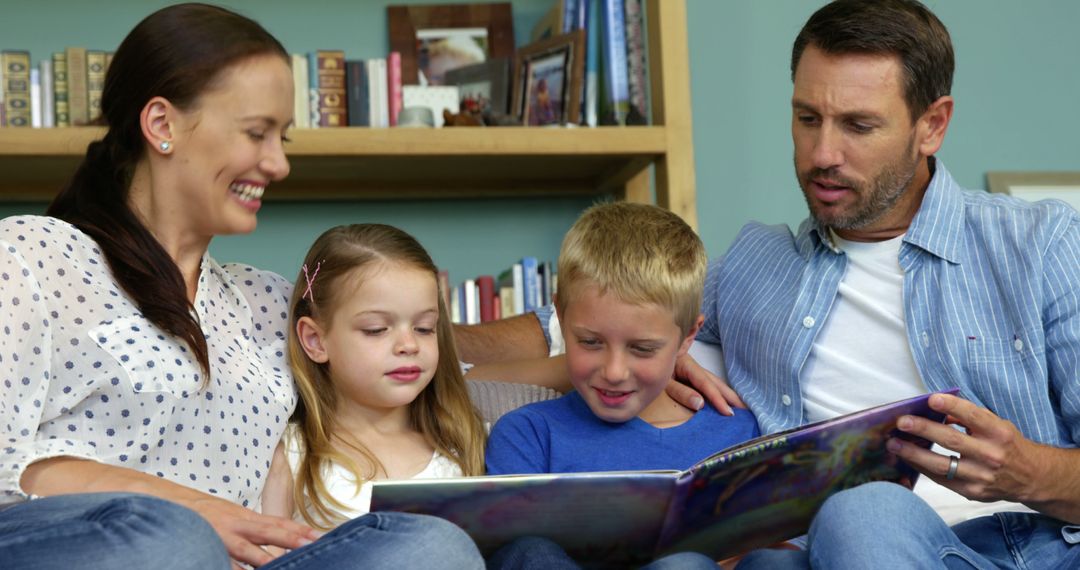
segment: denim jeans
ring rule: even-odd
[[[230,569],[230,561],[224,545],[210,525],[195,512],[162,499],[132,494],[103,493],[58,496],[17,504],[0,511],[0,567],[34,570],[78,568],[82,570],[152,568],[156,570],[189,569]],[[466,569],[483,567],[483,560],[470,538],[453,524],[431,517],[393,513],[377,513],[364,516],[344,524],[312,544],[292,551],[261,568],[277,570],[373,568],[427,568]]]
[[[487,570],[569,570],[581,568],[562,548],[554,542],[545,538],[535,537],[525,537],[516,540],[500,548],[487,561]],[[717,564],[706,556],[695,552],[683,552],[669,555],[643,566],[640,570],[717,570]]]
[[[1063,537],[1063,522],[1041,515],[1029,513],[1002,513],[978,518],[950,527],[921,499],[906,489],[895,484],[878,482],[866,484],[834,495],[823,506],[811,525],[807,551],[762,549],[751,552],[738,565],[738,570],[765,568],[890,569],[947,569],[951,570],[1014,569],[1022,570],[1080,568],[1080,548]]]

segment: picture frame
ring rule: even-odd
[[[465,112],[508,114],[510,109],[510,76],[511,60],[507,58],[495,58],[484,62],[448,70],[445,76],[445,84],[457,86],[461,94],[460,109]]]
[[[528,45],[518,49],[515,64],[512,113],[526,126],[537,126],[575,124],[580,122],[581,100],[584,72],[585,30],[579,30],[551,37]]]
[[[419,73],[425,70],[429,85],[442,85],[445,70],[497,58],[514,58],[514,36],[511,4],[507,2],[485,4],[456,4],[408,6],[396,5],[387,7],[390,49],[401,54],[402,84],[421,84]]]
[[[987,173],[988,188],[990,192],[1007,194],[1027,200],[1034,201],[1051,198],[1062,200],[1080,212],[1080,171],[994,171]]]

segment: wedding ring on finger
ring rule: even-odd
[[[950,457],[948,470],[945,476],[947,480],[952,480],[955,478],[959,465],[960,457],[956,455],[951,455]]]

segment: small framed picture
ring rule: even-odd
[[[390,50],[401,53],[402,84],[444,85],[446,73],[453,69],[483,62],[493,58],[512,58],[514,51],[514,39],[512,15],[510,2],[487,4],[456,4],[413,6],[388,6],[387,11],[389,26]]]
[[[448,71],[445,76],[445,84],[459,87],[461,100],[460,105],[461,112],[509,114],[510,104],[510,60],[506,58],[495,58],[484,62],[457,68]]]
[[[579,122],[584,69],[585,30],[576,30],[570,33],[551,37],[520,48],[517,53],[513,93],[513,113],[527,126],[575,124]]]

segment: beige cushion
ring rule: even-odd
[[[467,384],[471,399],[479,411],[484,421],[492,425],[504,414],[511,410],[532,403],[552,399],[561,396],[557,391],[538,385],[493,381],[468,380]]]

